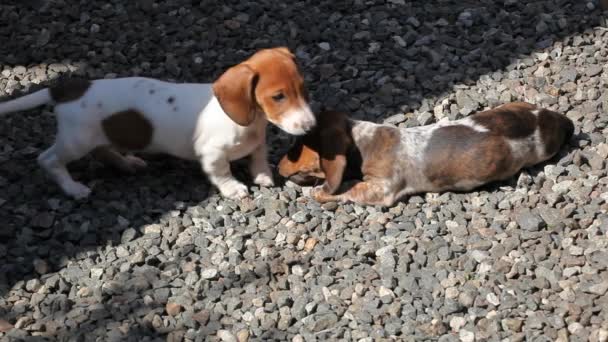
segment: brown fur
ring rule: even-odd
[[[470,127],[458,125],[443,127],[435,131],[429,141],[424,155],[427,156],[425,173],[431,183],[440,188],[448,187],[462,181],[472,180],[484,182],[500,179],[503,172],[510,170],[513,161],[510,148],[507,141],[500,136],[478,132]]]
[[[494,134],[504,136],[508,138],[515,139],[526,137],[531,135],[537,127],[537,118],[531,111],[537,108],[533,104],[517,102],[503,105],[497,108],[478,113],[471,117],[473,121],[489,130]]]
[[[242,63],[227,70],[213,85],[214,92],[223,109],[233,121],[242,126],[246,126],[250,124],[254,121],[257,107],[254,97],[254,91],[259,75],[248,66]]]
[[[312,132],[299,139],[286,156],[279,163],[279,173],[284,177],[291,177],[299,173],[306,174],[312,177],[326,179],[322,187],[329,193],[335,193],[342,182],[344,173],[347,167],[347,158],[348,150],[353,146],[347,119],[344,113],[329,111],[317,116],[318,124]]]
[[[130,150],[142,150],[150,144],[153,134],[153,126],[140,112],[133,110],[128,110],[113,114],[102,121],[102,128],[107,137],[113,145],[121,149]]]
[[[546,160],[555,154],[572,135],[574,126],[566,116],[544,109],[533,112],[538,107],[525,103],[512,103],[472,116],[471,120],[477,125],[485,127],[487,132],[469,126],[467,122],[434,128],[430,136],[422,141],[425,150],[415,151],[424,157],[421,161],[409,157],[403,143],[407,141],[416,141],[416,132],[384,126],[351,130],[352,123],[343,112],[327,112],[320,114],[317,129],[301,138],[288,152],[279,163],[279,174],[301,184],[299,180],[311,181],[317,178],[326,178],[326,184],[322,187],[313,189],[311,196],[319,202],[336,201],[351,201],[359,203],[377,205],[390,205],[401,196],[424,191],[439,192],[453,190],[459,191],[472,189],[483,184],[511,177],[522,168]],[[331,156],[346,156],[346,171],[359,167],[362,173],[357,182],[344,192],[335,191],[338,187],[334,182],[341,177],[344,166],[332,167],[323,166],[323,158],[331,160]],[[535,139],[537,127],[540,133],[541,142]],[[354,151],[358,152],[359,164],[355,160]],[[406,138],[401,134],[413,134]],[[542,153],[541,148],[546,148],[546,153]]]
[[[396,156],[396,149],[399,145],[400,138],[400,134],[397,128],[387,127],[379,127],[375,132],[366,146],[361,146],[360,150],[363,159],[362,172],[366,177],[381,178],[392,178],[395,171],[394,167]]]
[[[83,96],[91,85],[90,81],[82,79],[67,79],[49,88],[50,95],[53,100],[57,103],[68,102],[73,101]]]
[[[265,113],[271,122],[280,122],[283,114],[293,108],[298,108],[308,100],[304,81],[295,62],[295,56],[285,47],[261,50],[242,63],[227,70],[213,85],[214,92],[218,99],[223,110],[237,123],[241,125],[248,125],[253,121],[255,112],[259,110]],[[273,98],[280,94],[284,97],[278,100]]]
[[[566,117],[555,112],[543,109],[539,112],[538,117],[541,138],[545,146],[545,154],[549,156],[555,155],[566,141],[570,139],[574,131],[574,126],[571,120]]]

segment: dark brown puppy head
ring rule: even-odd
[[[295,57],[285,46],[271,49],[264,49],[257,52],[244,62],[230,68],[216,80],[213,86],[213,90],[222,108],[235,123],[246,126],[253,122],[257,113],[263,112],[268,120],[289,134],[302,135],[314,127],[316,123],[315,118],[309,106],[307,91],[302,77],[295,62]]]
[[[334,194],[340,186],[347,164],[346,154],[352,144],[352,139],[347,115],[343,112],[331,111],[325,111],[318,115],[316,128],[309,133],[299,138],[280,162],[278,167],[280,175],[300,185],[311,185],[320,180],[324,180],[323,188],[326,193]]]

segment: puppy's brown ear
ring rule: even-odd
[[[323,190],[329,194],[334,194],[340,187],[347,164],[346,154],[351,143],[349,135],[347,134],[346,127],[332,127],[332,128],[321,133],[320,139],[321,141],[320,155],[321,163],[321,168],[325,175],[325,181],[323,185]]]
[[[230,68],[219,77],[213,84],[213,90],[222,108],[233,121],[239,125],[243,126],[247,126],[254,121],[257,107],[257,103],[255,97],[255,90],[259,77],[255,71],[245,64],[240,64]]]

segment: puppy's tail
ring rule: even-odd
[[[49,89],[47,88],[35,92],[15,99],[0,103],[0,116],[10,113],[14,112],[27,110],[32,109],[36,107],[54,102],[51,96]]]

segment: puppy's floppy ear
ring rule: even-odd
[[[321,144],[320,149],[321,168],[325,175],[325,181],[323,185],[323,190],[329,194],[334,194],[340,187],[347,164],[347,160],[346,156],[352,142],[348,130],[347,123],[345,118],[340,118],[339,122],[328,129],[322,130],[320,137]]]
[[[255,114],[257,107],[257,103],[255,97],[255,90],[259,77],[257,73],[246,64],[240,64],[230,68],[219,77],[213,84],[213,90],[222,108],[233,121],[239,125],[243,126],[247,126],[252,123],[255,118]]]

